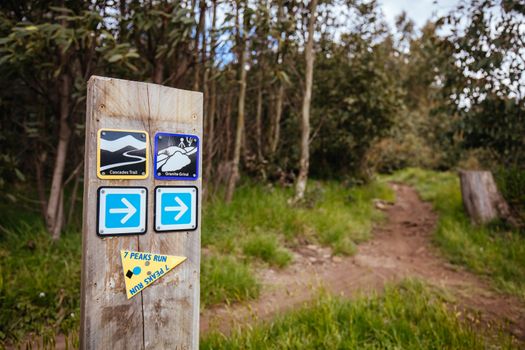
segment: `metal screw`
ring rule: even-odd
[[[106,135],[106,132],[102,132],[102,135]]]
[[[192,192],[195,192],[197,190],[193,189],[192,188]]]
[[[160,188],[156,190],[158,191],[156,192],[161,193],[161,189]]]
[[[145,266],[149,266],[150,264],[149,260],[148,262],[147,260],[145,263]]]
[[[101,172],[102,176],[103,175],[107,174],[105,172]]]
[[[195,175],[197,174],[193,174],[193,177],[197,176]]]
[[[144,138],[147,136],[145,134],[141,134],[141,137]]]
[[[158,137],[159,140],[162,140],[162,136],[160,134]]]
[[[105,192],[105,190],[101,190],[101,194],[104,194]]]
[[[192,228],[195,228],[195,225],[192,225]]]
[[[160,230],[160,226],[157,226],[157,230]]]
[[[142,172],[142,175],[145,175],[145,172]]]
[[[156,174],[159,176],[161,176],[161,173],[159,172]]]
[[[141,193],[145,193],[145,190],[143,189],[142,188]]]
[[[100,234],[103,234],[104,232],[104,230],[100,230]]]

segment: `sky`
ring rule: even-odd
[[[380,0],[381,5],[384,14],[391,28],[395,28],[395,18],[404,11],[407,13],[408,17],[415,21],[416,27],[421,28],[425,23],[429,19],[435,14],[442,15],[448,12],[456,6],[461,0]]]

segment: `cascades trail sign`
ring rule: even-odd
[[[200,255],[200,201],[202,180],[199,172],[202,160],[200,149],[202,135],[203,93],[175,89],[153,84],[93,76],[88,83],[84,170],[84,205],[83,220],[80,349],[199,349]]]
[[[102,179],[145,179],[148,175],[149,140],[146,132],[141,131],[119,130],[101,129],[98,134],[97,167],[97,176]]]

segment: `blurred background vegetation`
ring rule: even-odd
[[[517,242],[512,251],[504,242],[471,228],[465,217],[455,217],[452,208],[460,210],[459,191],[454,175],[434,173],[462,168],[493,170],[502,193],[517,213],[525,211],[525,6],[518,0],[461,1],[450,13],[431,19],[420,29],[404,14],[398,16],[395,29],[387,25],[379,3],[373,0],[330,0],[317,3],[317,19],[312,14],[312,2],[292,0],[147,0],[60,0],[8,1],[0,2],[0,327],[0,340],[22,338],[29,333],[68,332],[78,326],[81,211],[83,181],[85,101],[87,81],[92,74],[149,82],[204,92],[204,130],[203,177],[206,199],[202,238],[204,249],[202,306],[257,297],[260,287],[251,269],[261,264],[282,268],[292,261],[291,249],[304,239],[331,247],[336,254],[353,254],[356,244],[368,238],[373,224],[382,218],[372,207],[371,199],[395,200],[392,191],[376,174],[394,174],[391,179],[410,182],[443,214],[435,238],[452,259],[482,273],[489,271],[500,277],[496,285],[506,291],[523,296],[522,238],[519,233],[508,236]],[[308,24],[314,20],[313,75],[309,141],[310,180],[304,201],[297,208],[288,204],[300,168],[301,108],[304,101]],[[231,204],[224,204],[225,186],[232,182],[239,187]],[[468,247],[486,246],[487,261],[469,253]],[[342,302],[330,299],[314,307],[333,309]],[[421,286],[411,284],[407,291],[389,290],[397,298]],[[478,340],[467,333],[465,344],[476,347]],[[264,337],[266,330],[254,330],[254,337]],[[235,148],[240,147],[239,164],[235,161]],[[454,207],[439,205],[453,198]],[[246,338],[234,338],[241,349]],[[352,311],[366,301],[356,306],[341,305]],[[205,344],[213,345],[218,340],[212,337]],[[428,170],[402,170],[413,166]],[[425,193],[425,186],[433,186],[430,193]],[[291,317],[311,317],[300,313]]]

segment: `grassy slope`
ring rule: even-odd
[[[277,267],[286,266],[291,260],[289,248],[305,240],[333,246],[337,253],[348,254],[354,252],[354,245],[369,236],[373,220],[380,220],[380,215],[373,209],[371,198],[393,199],[393,194],[385,185],[376,183],[363,187],[348,189],[334,183],[311,183],[309,207],[293,208],[286,203],[292,194],[289,189],[270,188],[259,185],[242,186],[238,191],[232,204],[228,206],[219,201],[208,203],[203,210],[202,241],[206,251],[203,255],[201,282],[201,298],[203,306],[229,301],[243,300],[257,297],[260,287],[252,271],[254,265],[267,264]],[[79,319],[81,238],[77,231],[65,233],[59,242],[53,243],[45,232],[38,214],[19,209],[14,205],[1,204],[0,209],[0,344],[7,339],[14,340],[32,332],[53,337],[54,332],[67,333],[78,328]]]
[[[412,281],[407,281],[399,285],[387,287],[384,293],[379,296],[361,297],[351,301],[327,296],[320,297],[313,305],[292,312],[276,320],[270,324],[263,324],[236,332],[229,337],[216,333],[209,334],[201,342],[201,349],[390,349],[478,349],[489,348],[491,344],[467,324],[461,323],[447,307],[445,299],[437,291],[432,290],[420,283]],[[500,334],[497,339],[489,341],[499,348],[512,348],[511,339]]]
[[[423,199],[432,203],[439,216],[438,226],[434,237],[435,241],[451,262],[464,265],[475,273],[489,277],[500,290],[525,298],[525,237],[516,232],[509,232],[495,226],[477,227],[472,225],[463,210],[458,175],[449,172],[440,173],[418,169],[406,169],[386,178],[388,180],[394,180],[404,182],[415,186]]]

